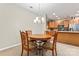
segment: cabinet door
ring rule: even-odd
[[[72,19],[73,20],[69,20],[69,24],[74,24],[74,20]]]
[[[69,25],[69,20],[64,20],[64,27],[68,27]]]
[[[56,26],[60,25],[64,25],[64,21],[62,20],[57,20],[56,22]]]
[[[57,28],[58,26],[58,22],[56,20],[54,23],[54,27]]]
[[[54,21],[52,21],[48,23],[48,27],[50,28],[54,28]]]

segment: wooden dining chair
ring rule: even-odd
[[[24,49],[26,52],[27,50],[27,56],[29,56],[29,52],[33,50],[35,50],[36,46],[33,44],[29,42],[28,37],[28,32],[27,31],[25,32],[21,32],[20,30],[21,40],[22,44],[22,48],[21,57],[23,54]]]
[[[26,31],[28,34],[28,39],[30,42],[30,35],[32,35],[32,31],[30,30],[26,30]]]
[[[32,35],[32,31],[30,30],[26,30],[28,34],[28,35]]]
[[[52,34],[52,31],[45,31],[45,34],[52,35],[54,35],[54,31]]]
[[[55,54],[57,56],[56,46],[57,38],[57,32],[55,31],[47,32],[46,30],[47,34],[51,35],[51,39],[49,40],[43,45],[43,49],[49,50],[53,51],[52,52],[53,57]],[[50,33],[52,34],[49,34]]]

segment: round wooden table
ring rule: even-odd
[[[33,34],[29,36],[31,40],[37,40],[46,41],[51,38],[51,35],[45,34]]]
[[[43,53],[42,46],[47,40],[51,39],[51,35],[43,34],[33,34],[29,36],[31,41],[36,41],[39,53],[39,56],[41,51],[43,56]],[[42,43],[43,43],[43,44],[42,45]]]

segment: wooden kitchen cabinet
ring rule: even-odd
[[[69,27],[69,20],[64,20],[64,27]]]
[[[56,22],[53,21],[49,21],[47,25],[48,25],[48,28],[54,28],[55,24],[54,23]]]
[[[79,24],[79,18],[74,18],[76,19],[68,19],[70,20],[67,19],[61,20],[49,21],[48,26],[49,29],[58,29],[58,26],[63,25],[64,25],[64,30],[69,30],[70,23],[71,25],[75,24]]]
[[[72,24],[75,22],[72,20],[56,20],[54,21],[49,21],[48,24],[48,28],[50,28],[57,29],[58,27],[58,25],[64,25],[65,28],[68,28],[69,27],[69,23]]]
[[[57,28],[58,26],[58,22],[56,20],[54,23],[54,28]]]
[[[74,20],[72,19],[73,20],[69,20],[69,24],[74,24]]]

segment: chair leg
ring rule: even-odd
[[[27,56],[29,56],[29,51],[27,51]]]
[[[54,52],[55,56],[57,56],[56,44],[55,45],[54,50],[55,54]]]
[[[42,50],[42,57],[43,55],[43,48]]]
[[[54,56],[54,50],[52,50],[52,56]]]
[[[38,55],[38,50],[36,50],[36,55]]]
[[[23,56],[23,47],[22,49],[21,56]]]
[[[55,54],[57,57],[57,51],[55,46]]]

